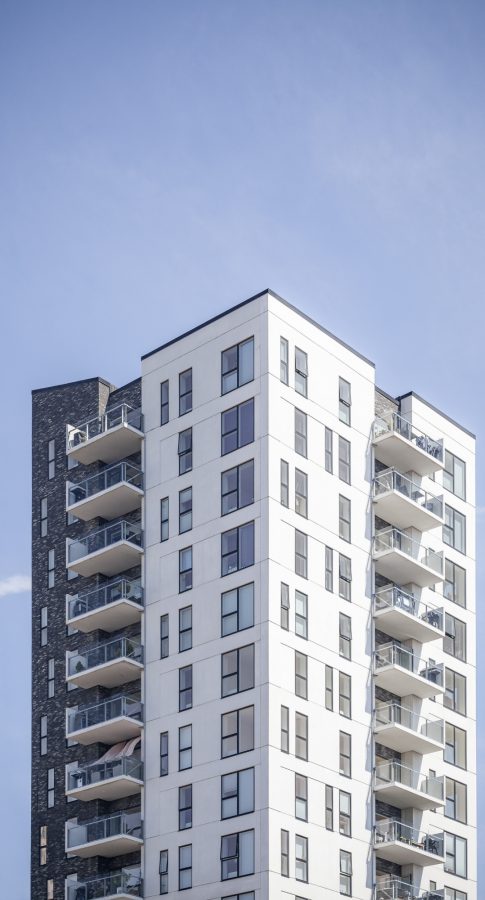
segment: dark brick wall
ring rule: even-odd
[[[66,707],[91,705],[107,697],[140,690],[137,682],[111,690],[101,688],[66,690],[65,675],[66,651],[80,650],[119,636],[98,631],[85,635],[81,633],[66,634],[65,615],[66,595],[92,589],[105,580],[102,576],[87,579],[79,577],[68,582],[65,565],[66,538],[78,538],[103,526],[103,520],[77,521],[68,526],[66,520],[66,481],[80,481],[104,466],[97,463],[68,470],[65,450],[66,424],[77,424],[125,402],[135,407],[141,406],[141,384],[139,379],[117,390],[98,378],[33,392],[32,487],[32,613],[33,619],[32,800],[31,900],[43,900],[47,895],[47,879],[54,879],[54,900],[65,900],[65,876],[77,871],[79,880],[138,863],[136,854],[110,860],[96,857],[90,860],[67,859],[65,853],[65,821],[76,816],[80,822],[123,809],[138,808],[139,797],[110,803],[100,801],[68,803],[65,796],[65,765],[76,760],[81,764],[96,761],[106,748],[102,745],[67,747],[65,736]],[[42,824],[48,827],[47,865],[39,866],[39,835]],[[40,757],[40,718],[43,714],[48,716],[48,753]],[[55,805],[47,810],[47,772],[50,767],[55,769]],[[40,537],[40,501],[43,496],[48,499],[48,531],[46,537]],[[43,605],[48,607],[48,639],[46,647],[40,647],[40,616]],[[56,466],[54,479],[48,479],[48,441],[56,440]],[[47,574],[47,557],[50,549],[55,549],[55,586],[48,589]],[[48,661],[55,659],[55,695],[49,700],[47,681]],[[122,632],[127,635],[139,634],[139,625]],[[136,522],[138,514],[125,517]],[[131,459],[140,463],[139,455]]]

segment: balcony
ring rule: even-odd
[[[401,809],[410,808],[424,810],[435,809],[444,805],[444,778],[426,776],[402,764],[398,761],[390,761],[379,765],[374,769],[374,791],[377,799]]]
[[[68,427],[66,452],[68,456],[86,465],[98,460],[108,463],[125,458],[139,451],[143,437],[143,421],[140,409],[133,409],[126,404],[122,404],[103,415],[97,416],[86,422],[73,427]]]
[[[108,801],[113,801],[140,793],[143,782],[143,763],[138,759],[127,756],[110,760],[97,762],[83,766],[69,773],[66,795],[82,801],[88,801],[96,799]]]
[[[443,468],[444,458],[443,440],[434,440],[418,429],[413,427],[412,423],[396,413],[392,413],[388,416],[376,418],[373,427],[373,441],[376,459],[388,466],[394,466],[405,472],[413,471],[421,475],[428,475]]]
[[[398,470],[391,468],[383,471],[376,475],[373,484],[373,501],[376,514],[384,520],[401,529],[413,527],[421,531],[431,529],[443,524],[443,498],[430,493],[406,475],[401,474]]]
[[[123,812],[107,817],[100,817],[86,823],[75,824],[67,822],[66,841],[66,853],[69,858],[75,856],[85,858],[96,856],[111,857],[132,853],[140,849],[143,844],[141,815],[140,811],[129,813]]]
[[[394,583],[402,585],[413,583],[422,587],[430,586],[443,580],[443,572],[444,568],[443,555],[423,546],[408,535],[393,527],[389,527],[376,533],[373,546],[373,556],[376,572]]]
[[[123,637],[89,648],[83,653],[78,653],[67,659],[67,682],[83,688],[90,688],[97,685],[109,688],[115,687],[140,678],[143,667],[143,649],[139,641]]]
[[[102,574],[109,577],[120,574],[140,564],[142,553],[142,531],[140,525],[123,520],[105,527],[69,544],[67,550],[67,568],[82,576],[88,577],[97,574]]]
[[[444,750],[444,723],[442,719],[434,718],[426,718],[416,713],[412,710],[397,703],[396,702],[377,704],[374,714],[373,725],[376,740],[384,746],[400,753],[411,751],[421,754],[433,753]]]
[[[69,596],[67,600],[66,617],[66,624],[84,633],[88,633],[95,630],[101,630],[111,632],[121,629],[140,621],[143,601],[143,591],[139,580],[131,580],[124,578],[117,578],[102,585],[94,590],[81,594]]]
[[[98,742],[111,745],[139,736],[142,732],[143,726],[143,709],[141,701],[137,697],[119,696],[96,705],[84,708],[67,710],[66,731],[66,737],[83,745],[90,745]]]
[[[374,889],[374,900],[445,900],[444,890],[422,890],[418,887],[396,876],[385,877]]]
[[[436,865],[444,862],[444,846],[443,833],[437,833],[429,834],[418,830],[411,826],[394,819],[386,819],[378,822],[374,828],[374,847],[377,855],[381,858],[400,865],[415,865],[419,866]]]
[[[98,517],[110,520],[120,517],[140,508],[143,495],[143,474],[139,467],[126,462],[120,462],[105,469],[77,483],[68,485],[66,511],[85,521]]]
[[[122,871],[80,882],[69,878],[66,884],[66,900],[130,900],[134,897],[143,897],[141,876],[138,872],[127,870]]]
[[[444,634],[444,614],[443,609],[426,604],[419,600],[412,594],[406,592],[396,585],[389,585],[378,590],[374,596],[373,609],[373,614],[376,625],[391,637],[401,640],[413,639],[422,643],[442,638]]]
[[[395,643],[380,645],[374,654],[374,679],[376,685],[401,697],[413,694],[422,699],[444,694],[444,672],[442,664],[427,663],[416,657],[412,651]]]

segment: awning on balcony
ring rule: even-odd
[[[141,736],[137,736],[137,737],[127,740],[114,745],[97,761],[98,763],[105,762],[132,756],[137,746],[141,741]]]

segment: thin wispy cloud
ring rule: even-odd
[[[0,597],[31,591],[31,580],[30,576],[17,574],[3,578],[0,578]]]

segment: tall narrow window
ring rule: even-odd
[[[53,439],[48,442],[48,478],[52,480],[55,476],[55,440]]]
[[[225,835],[221,837],[221,848],[220,852],[221,866],[221,880],[228,880],[246,875],[253,874],[254,870],[254,829],[242,832]]]
[[[333,703],[333,669],[330,665],[325,665],[325,708],[329,711],[333,711],[334,706]]]
[[[180,891],[192,888],[192,844],[180,846],[178,852],[179,861],[178,888]]]
[[[47,808],[53,808],[55,801],[55,772],[54,768],[49,768],[47,772]]]
[[[466,607],[466,570],[450,560],[445,559],[445,580],[443,586],[443,596],[449,600],[464,608]]]
[[[187,770],[192,767],[192,725],[187,725],[179,728],[179,771]]]
[[[223,351],[221,357],[221,394],[223,395],[247,383],[253,381],[254,377],[254,338],[251,337]]]
[[[308,540],[307,535],[295,529],[295,570],[296,574],[304,578],[308,578],[308,566],[307,562],[308,556],[308,547],[307,549]]]
[[[290,606],[289,593],[289,586],[282,582],[280,589],[280,626],[285,630],[289,630],[289,610]]]
[[[281,875],[285,877],[289,877],[289,831],[281,829]]]
[[[168,732],[164,732],[160,734],[160,776],[163,777],[169,774],[169,770],[168,745]]]
[[[325,426],[325,471],[331,474],[333,473],[333,431]]]
[[[304,397],[308,397],[308,358],[307,353],[295,347],[295,390]]]
[[[192,648],[192,605],[179,609],[179,652],[184,652]]]
[[[254,749],[254,706],[250,706],[223,714],[221,717],[221,757],[225,758]]]
[[[193,581],[192,560],[192,546],[179,550],[179,594],[192,588]]]
[[[308,683],[307,685],[308,677],[307,671],[308,663],[308,659],[306,655],[295,650],[295,695],[303,699],[307,699],[308,689]]]
[[[281,708],[281,728],[280,747],[282,752],[289,753],[289,708],[282,705]]]
[[[165,614],[160,617],[160,658],[163,659],[169,657],[169,615]]]
[[[160,850],[159,864],[160,886],[160,894],[163,895],[168,894],[168,850]]]
[[[223,593],[221,596],[221,636],[225,636],[254,626],[254,583],[250,583]]]
[[[181,475],[192,470],[193,463],[192,442],[192,428],[189,428],[179,433],[178,440],[179,471],[179,475]]]
[[[295,772],[295,818],[305,821],[308,821],[308,788],[307,777]]]
[[[339,537],[347,542],[351,542],[351,500],[341,495],[339,495]]]
[[[443,487],[461,499],[466,500],[466,466],[465,462],[450,452],[445,450],[445,464],[443,474]]]
[[[306,518],[308,517],[308,479],[307,474],[296,468],[295,471],[295,511],[300,515]]]
[[[288,508],[289,504],[289,466],[287,461],[280,459],[280,501],[283,506]]]
[[[295,452],[306,458],[307,456],[307,418],[306,414],[295,407]]]
[[[220,474],[221,476],[221,515],[226,515],[238,509],[251,505],[254,501],[254,460],[250,460]]]
[[[250,522],[235,528],[221,534],[221,575],[225,576],[254,564],[254,522]]]
[[[304,882],[308,882],[308,840],[306,837],[297,834],[295,837],[295,879]]]
[[[48,661],[48,698],[54,697],[55,691],[55,659],[51,657]]]
[[[221,696],[224,697],[254,688],[254,643],[246,646],[229,651],[221,655]]]
[[[445,780],[446,789],[445,796],[446,800],[445,807],[445,816],[465,824],[467,823],[467,788],[465,784],[446,777]]]
[[[297,590],[295,592],[295,634],[305,639],[308,639],[308,599],[307,595]]]
[[[189,369],[179,374],[179,416],[186,414],[192,410],[192,369]]]
[[[445,672],[445,693],[443,699],[443,705],[447,708],[466,716],[466,677],[446,667]]]
[[[289,355],[288,348],[288,342],[285,338],[281,337],[280,340],[280,381],[288,386],[288,359]]]
[[[350,383],[342,378],[339,378],[339,417],[340,421],[348,425],[351,425],[351,387]]]
[[[328,830],[333,831],[334,826],[333,823],[333,787],[329,785],[325,785],[325,828]]]
[[[340,731],[339,736],[339,768],[340,774],[346,777],[351,777],[351,735],[347,733]]]
[[[47,882],[46,900],[54,900],[54,880],[52,879],[48,879]]]
[[[192,529],[192,487],[189,487],[179,492],[179,534],[187,532]]]
[[[160,386],[160,396],[161,410],[160,423],[162,426],[169,421],[169,381],[167,380],[162,382]]]
[[[444,761],[463,769],[467,769],[466,736],[466,731],[449,723],[445,723],[445,738]]]
[[[339,714],[347,718],[351,718],[351,676],[343,672],[339,672]]]
[[[351,598],[352,570],[351,567],[351,559],[339,553],[339,596],[344,599],[350,602]]]
[[[225,819],[244,815],[254,811],[254,768],[247,769],[226,774],[221,776],[221,819]]]
[[[340,894],[346,896],[352,896],[352,855],[349,851],[340,850]]]
[[[160,541],[163,542],[169,539],[169,499],[170,498],[166,497],[160,500],[160,524],[161,528],[160,535]]]
[[[351,659],[351,641],[352,637],[351,628],[351,621],[350,617],[340,612],[339,617],[339,652],[342,657],[349,660]]]
[[[47,505],[48,504],[47,497],[43,497],[40,502],[40,536],[43,537],[47,535],[48,522],[48,518]]]
[[[443,650],[447,653],[462,661],[466,661],[466,624],[462,621],[446,613],[445,616],[445,636],[443,642]]]
[[[325,548],[325,589],[330,592],[333,592],[333,549],[327,546]]]
[[[44,715],[40,717],[40,755],[47,755],[47,735],[48,729],[47,716]]]
[[[443,526],[443,542],[464,554],[466,553],[466,520],[464,515],[453,508],[445,504],[445,523]]]
[[[250,399],[221,413],[221,456],[225,455],[254,441],[254,399]]]
[[[308,717],[300,712],[295,712],[295,756],[301,759],[308,760]]]
[[[339,444],[339,479],[348,484],[351,484],[351,445],[349,441],[339,436],[338,446]]]
[[[39,862],[40,866],[46,865],[47,861],[47,825],[40,826],[39,849]]]
[[[467,842],[465,838],[449,833],[445,833],[445,858],[444,871],[465,878],[467,877]]]
[[[56,550],[52,549],[48,551],[48,587],[51,588],[55,585],[55,551]]]
[[[179,825],[178,824],[179,831],[192,828],[192,785],[187,785],[183,786],[179,786],[178,793]]]
[[[192,707],[192,665],[179,668],[179,711],[183,711]]]
[[[48,611],[48,606],[41,607],[40,616],[40,646],[47,646],[47,633]]]
[[[340,834],[351,838],[351,797],[350,793],[341,790],[339,793],[339,830]]]

